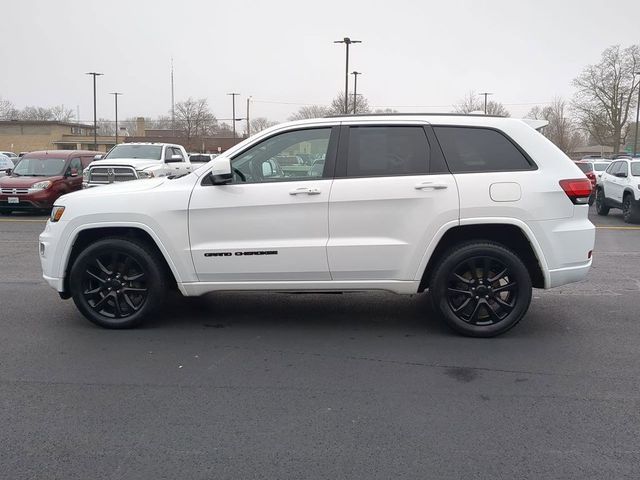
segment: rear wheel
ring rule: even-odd
[[[87,319],[100,326],[107,328],[129,328],[137,326],[160,307],[164,299],[166,288],[166,280],[161,264],[155,256],[148,253],[148,247],[136,241],[122,238],[108,238],[92,244],[79,254],[71,269],[69,287],[75,304]]]
[[[638,206],[633,200],[632,194],[628,193],[624,195],[622,208],[623,216],[625,223],[640,223],[640,212]]]
[[[433,274],[430,291],[434,306],[448,325],[464,335],[478,337],[491,337],[506,332],[521,320],[527,311],[531,300],[532,284],[527,268],[517,255],[497,243],[478,241],[464,244],[454,247],[445,254]]]
[[[607,205],[606,207],[604,193],[603,188],[599,188],[596,193],[596,197],[595,201],[597,214],[603,216],[608,215],[610,209]]]

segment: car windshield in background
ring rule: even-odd
[[[192,162],[198,162],[196,163],[209,162],[212,158],[208,155],[191,155],[189,158],[191,163]]]
[[[631,163],[631,174],[634,176],[640,176],[640,163]]]
[[[609,164],[607,163],[595,163],[594,165],[594,169],[597,171],[605,171]]]
[[[43,159],[37,158],[25,158],[23,157],[13,171],[13,175],[26,176],[48,177],[51,176],[61,175],[65,164],[66,159],[56,158],[47,158]]]
[[[155,160],[160,160],[162,153],[162,146],[154,145],[129,145],[123,144],[115,147],[103,158],[108,159],[120,159],[131,158]]]
[[[592,165],[588,163],[576,163],[577,166],[585,173],[587,173],[593,170]]]

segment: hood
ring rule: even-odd
[[[55,176],[44,177],[26,176],[7,176],[0,178],[0,187],[9,188],[27,188],[37,183],[47,180],[53,182],[62,179],[63,177],[59,175]]]
[[[161,166],[165,164],[160,160],[151,160],[135,158],[129,159],[105,159],[93,161],[88,167],[101,166],[129,166],[133,167],[137,170],[142,170],[146,168],[156,166]]]
[[[75,199],[94,197],[104,197],[115,194],[125,194],[149,190],[157,187],[170,180],[166,177],[157,177],[155,178],[108,184],[102,185],[99,187],[85,189],[70,193],[60,198],[63,200],[72,197]]]

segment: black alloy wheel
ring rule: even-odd
[[[596,204],[596,211],[598,215],[604,216],[608,215],[610,208],[605,205],[605,200],[603,188],[599,188],[596,193],[595,206]]]
[[[518,255],[502,245],[491,241],[477,240],[454,246],[442,256],[431,277],[429,290],[435,309],[449,326],[465,335],[477,337],[491,337],[506,332],[521,320],[527,312],[532,297],[532,282],[526,266]]]
[[[459,319],[472,325],[492,325],[504,320],[514,308],[517,300],[518,292],[518,283],[503,262],[494,257],[484,255],[469,258],[456,266],[450,275],[447,290],[447,297],[449,305],[453,312]]]
[[[76,306],[92,322],[107,328],[128,328],[136,326],[160,306],[163,300],[166,287],[165,273],[160,260],[148,252],[150,247],[133,240],[120,238],[110,238],[92,244],[82,251],[72,266],[70,278],[70,289]]]

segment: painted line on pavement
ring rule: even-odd
[[[40,223],[45,222],[47,221],[46,217],[45,219],[4,219],[0,218],[0,222],[5,222],[26,223]]]
[[[596,224],[596,229],[600,229],[619,230],[640,230],[640,225],[639,227],[627,226],[597,226]]]

